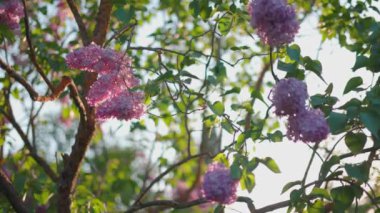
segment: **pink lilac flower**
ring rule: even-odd
[[[66,60],[67,65],[71,68],[78,69],[85,71],[92,72],[96,72],[104,74],[108,73],[107,72],[103,72],[100,70],[95,70],[94,67],[98,61],[99,61],[102,56],[103,50],[102,52],[102,48],[97,45],[92,43],[88,46],[78,49],[72,52],[67,55]]]
[[[294,115],[289,117],[287,127],[287,135],[289,139],[296,141],[300,140],[304,142],[311,142],[318,143],[327,138],[330,131],[327,121],[324,117],[323,112],[318,109],[306,109]]]
[[[120,94],[104,102],[97,106],[96,111],[96,116],[98,120],[104,120],[112,118],[128,120],[135,118],[139,118],[143,115],[144,111],[144,107],[143,103],[144,95],[142,92],[129,92],[125,91]]]
[[[286,78],[280,80],[275,86],[272,91],[272,95],[271,100],[275,108],[275,114],[279,116],[288,115],[293,115],[305,109],[306,98],[308,98],[307,87],[305,83],[301,81],[294,78]]]
[[[251,17],[250,23],[253,28],[256,28],[258,36],[262,39],[265,44],[269,44],[271,46],[279,46],[290,43],[292,42],[299,29],[299,23],[296,16],[295,10],[292,6],[288,5],[286,0],[251,0],[248,6],[248,11]]]
[[[6,26],[11,30],[15,32],[19,32],[19,25],[20,19],[24,17],[23,4],[18,0],[4,0],[4,1],[0,3],[0,24],[2,24]]]
[[[95,44],[90,45],[76,50],[68,54],[66,58],[66,62],[70,68],[80,69],[85,71],[98,73],[100,76],[91,87],[86,97],[89,105],[96,107],[96,115],[98,120],[105,120],[111,118],[123,119],[128,120],[134,118],[139,118],[144,112],[143,100],[144,96],[142,92],[135,92],[130,89],[139,85],[139,80],[133,75],[133,71],[131,67],[131,59],[124,55],[111,49],[104,49]]]
[[[230,173],[230,169],[226,168],[223,164],[217,163],[210,164],[206,173],[204,176],[203,189],[203,195],[207,200],[217,202],[223,204],[230,204],[236,201],[237,197],[236,192],[237,192],[237,188],[239,181],[232,179]]]

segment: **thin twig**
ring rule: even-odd
[[[54,87],[53,85],[47,77],[44,72],[40,66],[37,61],[35,52],[31,37],[29,21],[29,19],[27,11],[26,4],[25,0],[22,0],[24,8],[24,12],[25,18],[24,17],[25,27],[26,38],[29,48],[29,56],[38,73],[39,73],[45,82],[48,86],[51,91],[54,91]]]
[[[113,40],[121,36],[121,35],[129,30],[134,28],[137,24],[137,21],[136,23],[128,24],[121,29],[115,33],[104,43],[103,47],[109,46],[107,45]]]
[[[174,164],[167,168],[164,172],[159,175],[144,189],[143,189],[137,197],[137,198],[132,206],[134,206],[138,205],[143,197],[150,189],[153,185],[159,181],[165,176],[173,170],[179,166],[191,160],[208,154],[204,153],[195,155],[186,157],[186,158]]]
[[[273,49],[270,45],[270,54],[269,52],[270,60],[270,67],[271,73],[276,83],[277,82],[279,81],[279,79],[275,73],[274,74],[273,61]]]

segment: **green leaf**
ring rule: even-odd
[[[122,7],[117,7],[117,8],[114,13],[113,13],[116,18],[120,21],[124,23],[129,23],[129,22],[134,14],[134,9],[133,10],[131,6],[131,9],[128,11],[126,10]],[[132,9],[133,11],[131,11]]]
[[[302,182],[300,181],[292,181],[294,182],[290,182],[285,185],[282,190],[281,193],[282,194],[284,193],[291,188],[297,185],[301,185]]]
[[[240,180],[240,179],[242,176],[242,171],[239,165],[235,164],[232,164],[230,168],[231,175],[232,179],[239,180]]]
[[[223,164],[227,167],[229,167],[229,162],[225,154],[223,153],[219,153],[219,154],[215,156],[213,160],[215,161]]]
[[[235,130],[234,129],[232,125],[227,119],[223,119],[222,123],[221,124],[222,128],[228,132],[228,133],[233,134]]]
[[[367,162],[364,162],[360,164],[347,164],[345,165],[345,169],[348,175],[358,180],[363,182],[367,182],[369,178],[369,175],[370,167]]]
[[[332,92],[334,87],[332,83],[330,83],[326,89],[325,92],[327,95],[331,95]]]
[[[325,96],[324,96],[320,94],[316,94],[316,95],[310,97],[310,102],[313,107],[323,106],[325,103]]]
[[[311,191],[310,195],[316,196],[330,200],[331,200],[331,196],[329,194],[327,189],[319,188],[313,188],[312,193]]]
[[[248,137],[247,134],[243,133],[239,135],[236,141],[236,146],[235,144],[236,149],[239,149],[244,143]]]
[[[350,186],[340,186],[342,187],[333,188],[330,193],[331,193],[331,196],[334,202],[334,212],[343,212],[350,207],[355,197],[355,194],[353,190]]]
[[[193,16],[195,18],[197,18],[200,13],[200,9],[199,0],[194,0],[189,4],[190,12]]]
[[[225,109],[223,103],[219,102],[221,101],[217,101],[215,102],[211,105],[208,101],[210,109],[217,115],[220,116],[224,114]]]
[[[160,87],[158,83],[154,81],[148,81],[148,82],[145,87],[144,92],[145,90],[145,95],[148,96],[153,97],[159,94],[160,92]]]
[[[241,90],[242,89],[238,87],[234,87],[231,89],[226,91],[222,96],[224,96],[230,94],[235,93],[239,94]]]
[[[329,124],[330,130],[332,134],[337,134],[342,133],[345,129],[346,124],[348,119],[346,115],[341,113],[331,112],[327,120],[328,124]]]
[[[377,113],[370,111],[365,111],[360,113],[360,119],[363,123],[366,128],[377,138],[379,139],[380,137],[379,133],[380,127],[380,117]]]
[[[352,153],[356,154],[360,153],[363,149],[365,145],[367,140],[367,136],[363,133],[355,133],[349,132],[345,137],[345,143]]]
[[[301,58],[300,53],[301,51],[299,46],[295,44],[292,45],[287,47],[286,50],[289,57],[289,58],[293,60],[293,61],[300,62],[300,56]]]
[[[218,204],[214,210],[214,213],[223,213],[224,211],[224,206],[219,204],[219,206]]]
[[[270,157],[266,157],[265,159],[261,159],[260,162],[262,163],[269,169],[273,172],[276,173],[281,173],[281,172],[276,162]]]
[[[301,197],[302,193],[302,190],[297,189],[293,190],[290,194],[290,200],[292,204],[293,202],[293,204],[298,202]]]
[[[278,68],[280,70],[287,72],[292,72],[297,70],[298,68],[297,69],[297,64],[295,63],[287,63],[280,61],[278,61],[277,69]]]
[[[187,71],[183,70],[180,72],[181,77],[182,76],[184,76],[196,79],[200,79],[198,77],[194,75]]]
[[[306,70],[309,70],[313,72],[318,76],[321,77],[322,71],[322,65],[318,60],[314,60],[307,56],[303,58],[304,66]]]
[[[190,12],[194,18],[198,18],[199,15],[203,20],[204,20],[208,19],[210,16],[212,12],[212,7],[209,6],[209,1],[207,0],[194,0],[189,4]]]
[[[218,27],[219,32],[224,36],[228,34],[231,28],[232,24],[233,20],[232,22],[232,17],[225,15],[227,16],[224,16],[219,20]]]
[[[219,62],[215,65],[215,67],[210,70],[212,71],[219,82],[219,83],[224,81],[225,80],[227,76],[226,71],[226,69],[223,63]]]
[[[352,68],[353,71],[355,71],[359,69],[367,66],[369,61],[369,58],[368,57],[359,55],[360,56],[356,56],[356,61],[353,67]]]
[[[247,189],[247,190],[250,194],[255,186],[255,175],[252,173],[246,173],[246,175],[245,173],[240,181],[242,188]]]
[[[249,49],[249,47],[245,45],[243,46],[234,46],[230,48],[232,51],[236,51]]]
[[[354,90],[359,87],[359,86],[363,84],[363,79],[360,77],[354,77],[350,79],[347,83],[344,90],[343,94],[347,94],[349,92]]]
[[[323,201],[321,200],[316,200],[316,201],[309,206],[308,205],[307,212],[310,213],[324,213],[326,212],[325,207],[325,205]]]
[[[278,130],[273,133],[268,133],[268,135],[267,135],[269,140],[273,142],[282,142],[283,138],[283,135],[281,131]]]
[[[178,58],[179,69],[182,70],[184,67],[193,65],[196,62],[195,59],[194,59],[190,56],[184,56],[180,55]]]
[[[321,180],[325,178],[329,172],[332,166],[333,166],[340,163],[340,158],[338,156],[334,155],[330,158],[330,159],[324,162],[321,167],[320,175],[319,179]]]
[[[259,163],[259,159],[255,157],[253,157],[248,163],[246,166],[246,168],[247,172],[251,172],[256,169]]]

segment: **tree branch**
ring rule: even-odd
[[[52,93],[51,95],[47,96],[39,96],[39,95],[34,89],[23,77],[10,67],[3,61],[0,58],[0,67],[7,72],[8,75],[22,85],[27,91],[29,95],[33,101],[46,102],[56,100],[62,93],[66,87],[68,87],[70,91],[70,95],[72,99],[73,99],[75,104],[78,108],[81,115],[85,118],[86,114],[86,111],[83,103],[79,95],[79,93],[75,84],[72,79],[66,76],[63,76],[61,81],[59,85],[55,88],[53,88]]]
[[[5,173],[0,168],[0,192],[2,192],[9,201],[12,206],[16,212],[23,213],[28,213],[28,211],[24,203],[19,197],[17,194],[17,193],[9,179],[7,177]]]
[[[111,14],[113,5],[112,0],[101,0],[96,20],[96,26],[93,33],[93,41],[97,44],[101,46],[105,41],[106,37],[106,32],[107,34]]]
[[[185,202],[183,203],[171,200],[160,200],[143,203],[138,205],[134,206],[126,211],[125,213],[132,213],[137,211],[143,209],[155,206],[161,206],[170,207],[176,209],[182,209],[191,207],[206,203],[208,202],[206,199],[202,198],[200,199],[194,200],[189,202]]]
[[[62,213],[69,213],[71,204],[71,196],[75,189],[80,170],[81,165],[91,141],[93,135],[95,130],[95,112],[94,108],[89,106],[86,103],[87,120],[82,119],[80,120],[74,145],[72,147],[70,155],[63,155],[64,164],[64,168],[62,172],[58,188],[58,211]],[[112,0],[101,0],[97,16],[97,23],[94,32],[93,41],[100,46],[104,43],[108,27],[113,4]],[[97,78],[97,75],[93,73],[85,73],[84,86],[84,93],[87,93],[90,87]],[[88,43],[85,43],[86,46]]]
[[[125,213],[132,213],[137,211],[143,209],[155,206],[163,206],[172,208],[177,209],[183,209],[211,202],[204,198],[199,199],[188,202],[179,202],[171,200],[162,200],[152,201],[144,203],[142,203],[127,210]],[[247,197],[238,197],[236,202],[242,202],[246,203],[251,213],[256,213],[255,208],[251,199]]]
[[[284,201],[269,205],[262,208],[256,210],[256,213],[263,213],[272,211],[282,208],[286,207],[290,205],[290,200],[286,200],[288,201]]]
[[[91,42],[90,38],[89,38],[87,30],[82,18],[74,1],[72,0],[67,0],[68,5],[70,9],[74,16],[76,22],[78,26],[80,35],[83,43],[84,45],[85,46],[89,45]]]

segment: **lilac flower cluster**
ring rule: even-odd
[[[275,114],[279,116],[288,115],[293,115],[301,111],[305,108],[306,99],[308,98],[307,87],[305,83],[294,78],[287,78],[280,80],[272,91],[272,101],[275,107]]]
[[[19,30],[19,25],[20,19],[24,17],[23,5],[22,5],[21,1],[17,0],[5,0],[1,2],[0,3],[0,24],[7,26],[11,31],[18,32]]]
[[[297,114],[293,116],[290,116],[288,121],[287,128],[288,129],[287,134],[288,138],[296,141],[300,140],[304,142],[313,142],[317,143],[327,138],[330,130],[326,121],[324,117],[323,112],[318,109],[306,109]]]
[[[271,100],[275,108],[275,114],[279,116],[289,116],[287,127],[287,135],[289,139],[296,141],[300,140],[304,142],[311,142],[318,143],[327,138],[330,131],[327,123],[321,110],[309,109],[305,106],[307,97],[308,99],[307,87],[305,83],[294,78],[289,78],[280,80],[273,89]]]
[[[271,46],[279,46],[290,43],[294,40],[295,35],[297,34],[299,29],[299,25],[294,8],[292,6],[288,5],[286,0],[251,0],[248,6],[248,11],[251,17],[250,23],[252,27],[257,29],[258,34],[265,44],[269,44]]]
[[[202,191],[204,196],[207,200],[217,202],[223,204],[230,204],[236,201],[237,197],[236,192],[239,181],[232,179],[230,173],[230,169],[226,168],[223,164],[217,163],[210,164],[206,173],[204,176],[203,188]]]
[[[86,98],[90,106],[96,107],[96,116],[98,120],[105,120],[110,118],[114,118],[128,120],[141,117],[144,112],[143,100],[144,96],[142,92],[131,91],[130,89],[139,85],[139,81],[133,74],[131,66],[131,59],[128,57],[111,49],[104,49],[95,44],[90,44],[89,46],[78,49],[68,54],[66,58],[66,62],[70,68],[80,69],[85,71],[98,73],[100,76],[96,82],[91,86]]]

